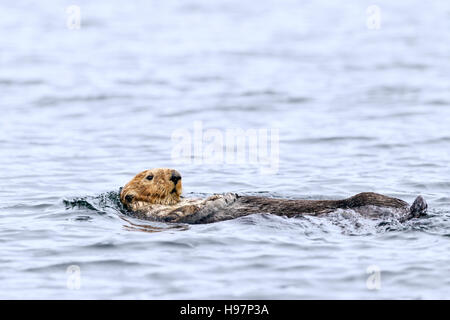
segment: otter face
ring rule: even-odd
[[[156,168],[154,169],[146,170],[138,174],[129,182],[124,187],[120,195],[120,199],[123,204],[132,209],[135,202],[145,202],[151,204],[157,204],[172,205],[179,202],[182,191],[181,174],[177,171],[172,169],[162,168]]]

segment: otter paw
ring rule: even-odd
[[[175,211],[170,213],[166,216],[165,216],[163,220],[166,222],[176,222],[181,218],[183,217],[183,213],[180,211]]]

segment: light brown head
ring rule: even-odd
[[[172,205],[179,202],[182,191],[182,187],[181,176],[179,172],[175,170],[166,168],[156,168],[154,169],[146,170],[138,174],[129,182],[124,186],[121,192],[120,197],[121,202],[129,208],[134,208],[133,204],[137,202],[145,202],[151,204],[157,204]]]

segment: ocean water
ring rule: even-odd
[[[0,2],[0,299],[250,299],[448,299],[450,290],[450,175],[449,166],[450,134],[450,1],[377,1],[375,9],[369,1],[221,1],[28,1]],[[208,225],[173,225],[140,220],[123,213],[117,198],[118,189],[140,171],[155,167],[170,167],[182,172],[185,196],[204,196],[214,193],[231,192],[303,199],[339,199],[367,190],[398,197],[411,203],[418,194],[425,196],[430,208],[428,217],[401,223],[395,220],[369,219],[346,212],[337,212],[323,218],[256,215]],[[273,172],[262,172],[263,162],[231,163],[219,158],[209,163],[198,152],[183,161],[176,162],[174,133],[181,132],[194,137],[196,125],[223,135],[232,128],[275,131],[278,152],[272,154]],[[81,15],[77,29],[77,7]]]

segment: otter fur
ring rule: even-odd
[[[181,175],[175,170],[164,168],[157,168],[141,172],[122,188],[120,192],[120,200],[124,206],[138,217],[143,219],[168,222],[176,222],[196,224],[217,222],[257,213],[261,213],[292,217],[305,214],[310,215],[323,215],[341,209],[351,209],[368,217],[378,217],[387,214],[396,214],[401,221],[426,214],[427,204],[423,197],[418,196],[411,207],[403,200],[371,192],[360,193],[347,199],[337,200],[299,200],[271,198],[256,196],[243,196],[233,193],[217,194],[204,199],[187,199],[181,197],[182,189]]]

